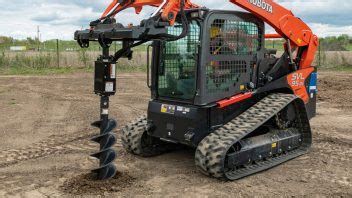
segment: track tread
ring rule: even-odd
[[[164,142],[156,138],[149,136],[147,133],[149,129],[146,116],[143,116],[135,121],[125,126],[122,130],[122,134],[121,138],[123,147],[129,152],[135,155],[146,157],[150,157],[160,155],[175,149],[176,145],[169,143]],[[145,140],[150,142],[147,144],[143,143]]]
[[[234,171],[225,172],[225,159],[227,152],[230,148],[230,147],[250,133],[266,122],[293,101],[298,99],[295,95],[289,94],[276,93],[268,96],[257,103],[239,116],[213,132],[203,139],[198,146],[195,155],[195,163],[199,170],[205,174],[216,178],[228,180],[234,180],[266,169],[295,157],[304,153],[305,149],[296,151],[289,155],[271,159],[245,168]],[[302,128],[310,132],[310,128]],[[309,142],[306,146],[310,146]]]

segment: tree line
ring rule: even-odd
[[[56,39],[46,41],[42,42],[37,39],[34,39],[29,37],[25,39],[15,39],[11,37],[0,36],[0,50],[3,51],[9,50],[10,46],[26,46],[28,50],[37,50],[39,49],[45,51],[56,50],[57,46]],[[320,46],[323,51],[352,51],[352,37],[344,34],[339,36],[333,36],[322,38],[320,38]],[[78,45],[75,41],[71,40],[63,41],[65,40],[60,40],[59,45],[59,49],[69,51],[78,50],[80,49]],[[282,49],[283,40],[276,40],[274,41],[266,41],[266,48],[277,48]],[[100,50],[99,44],[95,43],[91,43],[90,51],[95,51]],[[139,50],[143,50],[143,48]],[[119,47],[121,46],[116,46]]]

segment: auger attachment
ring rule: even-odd
[[[102,180],[109,179],[115,176],[117,171],[116,167],[113,163],[117,155],[113,148],[116,142],[116,137],[113,131],[117,128],[117,123],[114,119],[109,119],[109,96],[114,95],[116,91],[116,64],[112,62],[112,57],[109,56],[109,48],[103,48],[103,56],[99,57],[95,64],[95,74],[94,89],[95,93],[101,97],[100,105],[101,113],[100,120],[93,123],[91,125],[100,129],[100,135],[94,136],[91,140],[99,144],[100,148],[99,152],[92,154],[91,156],[99,159],[99,168],[92,170],[98,180]]]
[[[100,144],[100,151],[96,153],[91,155],[91,156],[96,158],[99,159],[100,163],[99,164],[99,168],[96,169],[91,172],[98,174],[97,175],[97,179],[101,180],[106,179],[108,179],[114,176],[116,172],[116,168],[113,162],[116,158],[116,153],[112,148],[116,142],[116,137],[113,131],[117,126],[116,121],[111,119],[109,119],[105,127],[102,124],[103,121],[98,121],[92,124],[92,125],[101,129],[101,134],[92,138],[91,140],[95,142]]]

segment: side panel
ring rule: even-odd
[[[287,76],[287,81],[290,87],[293,91],[295,95],[299,97],[306,103],[308,103],[310,98],[309,93],[307,87],[308,78],[314,70],[313,66],[312,68],[311,66],[310,68],[299,70]]]
[[[192,146],[196,146],[207,133],[208,135],[209,127],[209,108],[202,108],[194,106],[182,105],[169,103],[165,103],[154,101],[149,102],[148,115],[148,120],[152,126],[151,134],[152,136],[164,139],[164,140],[173,142],[180,143]]]
[[[302,99],[306,106],[307,112],[309,119],[315,117],[316,113],[317,91],[317,69],[311,66],[310,68],[299,70],[281,78],[265,85],[257,90],[257,94],[263,94],[273,92],[277,92],[290,93],[294,94]]]
[[[317,72],[316,68],[312,67],[304,69],[300,70],[299,70],[287,76],[287,80],[288,84],[293,91],[295,95],[301,98],[304,102],[306,106],[307,112],[309,118],[315,117],[316,113],[317,91]]]
[[[317,91],[318,81],[317,83],[318,77],[317,68],[315,68],[315,69],[312,74],[311,74],[307,80],[308,86],[308,91],[310,99],[308,103],[306,105],[308,115],[309,119],[310,119],[316,116],[317,100]]]
[[[156,101],[152,101],[149,103],[148,114],[148,120],[151,125],[150,135],[160,138],[165,141],[168,141],[176,143],[180,143],[191,146],[196,147],[201,140],[217,128],[228,122],[240,114],[260,100],[260,97],[253,97],[243,101],[220,109],[218,106],[205,106],[203,107],[191,105],[182,105],[168,102],[168,103]]]

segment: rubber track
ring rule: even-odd
[[[296,106],[296,108],[300,111],[297,125],[298,129],[303,133],[303,146],[285,155],[281,155],[278,157],[259,162],[253,164],[237,170],[225,171],[225,158],[228,151],[234,144],[246,136],[265,123],[288,105],[294,101],[301,102],[296,96],[289,94],[275,93],[277,94],[272,94],[263,99],[243,113],[225,125],[216,130],[201,141],[197,148],[195,155],[195,162],[197,167],[205,174],[213,177],[228,180],[235,180],[272,167],[303,154],[307,151],[311,144],[311,137],[310,128],[305,110],[302,110]]]
[[[134,122],[122,128],[122,134],[121,138],[123,147],[129,152],[135,155],[146,157],[150,157],[159,155],[170,151],[175,149],[176,145],[169,143],[164,142],[152,137],[147,134],[149,127],[147,123],[147,116],[142,116]],[[151,138],[153,142],[147,145],[142,145],[142,142],[145,141],[145,138]]]

